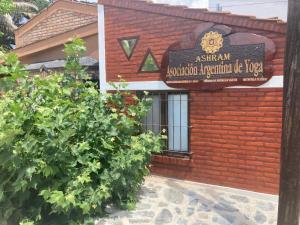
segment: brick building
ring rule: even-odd
[[[63,44],[75,36],[83,38],[87,44],[87,56],[81,59],[82,64],[90,67],[93,73],[99,77],[101,90],[106,91],[113,90],[108,82],[118,82],[120,74],[128,83],[127,89],[140,93],[148,90],[153,100],[153,105],[144,123],[145,129],[160,133],[165,133],[168,137],[164,151],[161,155],[154,155],[152,170],[156,174],[218,185],[274,194],[278,193],[279,179],[282,103],[283,70],[286,24],[279,20],[267,20],[225,13],[209,12],[203,9],[190,9],[185,7],[163,5],[137,0],[99,0],[98,5],[67,0],[58,0],[16,31],[16,52],[23,63],[29,64],[27,68],[33,71],[64,68]],[[194,81],[200,84],[183,83],[174,85],[178,80],[168,81],[168,72],[171,64],[186,62],[209,67],[221,62],[220,69],[226,62],[231,63],[231,57],[239,60],[249,56],[259,67],[258,61],[262,58],[263,70],[258,70],[253,78],[246,74],[239,74],[238,82],[232,81],[236,78],[230,72],[220,80],[217,75],[203,79],[196,75]],[[211,33],[217,36],[216,43],[209,47],[211,39],[204,45],[205,35]],[[173,53],[179,56],[170,60]],[[241,76],[246,76],[246,81],[242,81]],[[196,60],[190,61],[192,55]],[[230,81],[225,85],[224,80]]]
[[[164,5],[136,0],[99,0],[98,5],[100,89],[108,91],[112,89],[108,82],[118,82],[118,74],[122,76],[128,83],[127,89],[134,91],[149,91],[153,99],[153,107],[144,122],[145,128],[157,132],[167,132],[166,150],[163,154],[153,156],[153,164],[152,171],[157,174],[200,182],[274,194],[278,193],[279,179],[280,151],[282,107],[283,69],[286,24],[278,20],[257,19],[253,17],[235,15],[224,13],[209,12],[201,9],[189,9],[185,7]],[[180,49],[182,54],[194,47],[203,53],[204,47],[201,42],[203,51],[198,42],[208,30],[220,37],[218,51],[225,51],[225,45],[228,50],[243,46],[238,50],[241,58],[247,57],[247,46],[256,47],[253,51],[248,52],[249,57],[256,53],[263,56],[264,69],[260,71],[259,78],[247,78],[249,82],[242,82],[234,86],[235,79],[218,79],[212,82],[229,82],[225,87],[215,84],[204,84],[212,78],[201,80],[202,86],[196,87],[183,84],[181,89],[179,83],[174,89],[170,81],[168,86],[164,76],[166,69],[165,63],[176,63],[177,57],[170,59],[170,52]],[[205,57],[198,60],[214,61],[208,52]],[[259,47],[254,46],[260,46],[266,52],[258,53]],[[237,80],[244,80],[240,76]],[[234,56],[235,52],[230,55]]]

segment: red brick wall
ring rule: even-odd
[[[214,92],[191,92],[190,115],[191,134],[190,139],[190,150],[193,154],[191,159],[185,159],[163,156],[154,156],[152,171],[158,174],[209,183],[269,193],[278,193],[279,162],[281,122],[282,89],[227,89]],[[139,67],[149,47],[160,64],[163,54],[170,45],[194,29],[202,21],[150,13],[128,9],[115,8],[110,6],[105,6],[105,13],[107,76],[108,81],[118,81],[117,75],[121,75],[126,81],[139,81],[160,80],[160,73],[138,73]],[[284,34],[261,30],[247,29],[241,27],[233,27],[235,31],[248,32],[264,35],[274,40],[277,50],[274,60],[275,75],[283,75],[283,64],[285,40]],[[132,36],[140,36],[140,40],[130,61],[125,56],[118,42],[118,38],[129,37]],[[232,19],[239,20],[238,16]]]
[[[161,62],[162,56],[166,50],[167,47],[176,41],[184,34],[193,30],[199,22],[165,16],[159,16],[155,14],[147,14],[138,11],[121,9],[109,7],[105,7],[105,16],[106,42],[107,46],[106,50],[107,55],[106,59],[107,63],[107,80],[114,81],[118,80],[117,75],[120,74],[128,81],[159,80],[159,73],[137,73],[149,47],[152,51],[159,64]],[[139,36],[140,38],[134,53],[132,56],[130,61],[128,61],[118,42],[118,38],[133,36]],[[162,21],[164,21],[164,27],[162,27]]]
[[[277,193],[279,178],[280,145],[281,133],[282,90],[278,89],[230,89],[211,93],[205,92],[191,92],[190,95],[191,100],[190,105],[190,123],[191,127],[190,144],[190,149],[193,155],[191,159],[175,159],[158,156],[154,156],[154,163],[153,172],[169,176],[209,183],[269,193]]]
[[[180,17],[174,17],[157,14],[147,13],[140,11],[110,7],[106,6],[105,11],[106,52],[107,72],[107,79],[111,81],[117,81],[118,79],[117,75],[121,75],[128,81],[160,80],[160,73],[138,73],[139,68],[148,49],[150,47],[159,64],[160,64],[163,55],[168,47],[175,42],[188,33],[193,31],[195,27],[203,22],[201,21],[185,19]],[[274,75],[283,75],[283,63],[285,42],[285,38],[283,34],[269,32],[269,31],[247,29],[239,27],[233,27],[235,31],[246,32],[251,32],[267,36],[273,40],[277,46],[277,52],[274,59],[275,70]],[[118,38],[129,37],[133,36],[139,36],[140,38],[137,46],[130,61],[128,61],[118,42]]]

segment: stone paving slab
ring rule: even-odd
[[[139,194],[139,201],[135,210],[131,211],[122,211],[112,208],[106,209],[110,213],[107,218],[103,218],[96,221],[96,225],[276,225],[278,196],[268,195],[234,189],[215,186],[155,176],[148,176]]]

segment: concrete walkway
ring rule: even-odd
[[[109,217],[101,219],[96,222],[97,225],[166,225],[164,224],[173,225],[276,225],[277,215],[277,204],[278,198],[275,196],[255,193],[236,189],[224,188],[191,182],[172,179],[155,176],[146,177],[147,179],[141,191],[136,210],[132,211],[119,211],[113,208],[107,209],[110,213]]]

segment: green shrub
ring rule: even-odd
[[[20,66],[18,61],[14,56],[10,56],[11,61],[4,66],[0,66],[0,72],[10,73],[14,72],[22,75],[12,74],[19,79],[11,91],[6,92],[0,99],[0,224],[41,225],[90,224],[93,217],[103,215],[105,207],[110,204],[114,204],[120,207],[130,208],[134,205],[138,191],[148,170],[147,166],[150,161],[151,152],[159,152],[160,146],[160,138],[152,133],[142,133],[140,121],[147,111],[151,100],[134,98],[136,104],[126,105],[126,98],[130,94],[118,91],[112,94],[100,94],[93,84],[82,80],[85,76],[84,70],[78,65],[78,59],[85,50],[83,41],[78,39],[66,46],[67,59],[66,72],[62,74],[53,74],[43,79],[36,77],[30,79]]]
[[[13,1],[11,0],[1,0],[0,5],[0,15],[4,15],[10,13],[13,9],[14,8]]]

